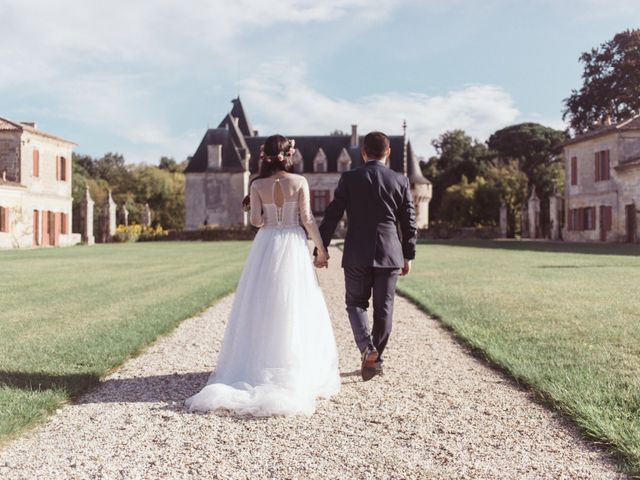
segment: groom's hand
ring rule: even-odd
[[[405,259],[404,263],[404,267],[402,269],[401,275],[404,276],[409,274],[411,270],[411,265],[412,261],[410,260]]]

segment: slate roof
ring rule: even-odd
[[[264,136],[255,136],[239,97],[232,101],[233,107],[217,128],[207,130],[198,148],[185,169],[185,173],[206,172],[207,168],[208,145],[218,144],[222,145],[222,171],[232,172],[245,170],[244,159],[247,150],[250,154],[248,165],[249,173],[258,173],[260,147],[268,137]],[[296,148],[303,158],[303,173],[314,173],[313,162],[319,148],[323,150],[327,158],[327,173],[338,172],[338,159],[344,148],[352,160],[351,168],[357,168],[363,164],[360,148],[364,139],[363,135],[358,137],[358,147],[351,148],[351,135],[293,135],[288,137],[296,140]],[[402,134],[389,136],[391,149],[390,168],[401,173],[405,172],[405,138]],[[407,163],[406,172],[412,183],[430,184],[423,175],[410,143],[406,144]]]
[[[577,143],[594,138],[619,131],[640,130],[640,114],[629,119],[610,125],[606,125],[589,132],[584,133],[566,141],[562,145],[563,147],[569,145]]]
[[[75,143],[70,141],[48,133],[23,123],[13,121],[0,117],[0,131],[18,131],[20,132],[24,131],[59,141],[65,143],[72,145],[78,145]]]

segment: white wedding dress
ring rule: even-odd
[[[250,188],[251,208],[251,223],[259,227],[239,282],[215,371],[210,376],[206,386],[198,393],[186,400],[188,410],[204,411],[222,409],[255,416],[313,414],[317,397],[327,398],[339,391],[340,382],[336,344],[326,304],[313,266],[302,222],[317,247],[322,248],[321,238],[310,208],[308,183],[303,176],[290,174],[275,178],[257,179]]]

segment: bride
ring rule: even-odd
[[[295,143],[279,134],[266,139],[262,149],[259,175],[250,183],[250,220],[253,225],[260,228],[255,238],[239,282],[215,371],[210,376],[204,388],[185,402],[188,409],[202,411],[221,409],[258,416],[304,414],[312,415],[317,397],[327,398],[338,392],[340,385],[336,346],[328,312],[312,263],[302,223],[318,250],[317,265],[327,264],[328,256],[310,208],[309,189],[305,177],[289,173]]]

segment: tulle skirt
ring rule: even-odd
[[[239,282],[215,371],[210,376],[206,386],[198,393],[186,400],[187,409],[202,411],[224,409],[255,416],[313,414],[317,397],[327,398],[339,391],[340,385],[336,344],[327,308],[309,252],[304,231],[300,226],[280,228],[261,228],[255,238]]]

